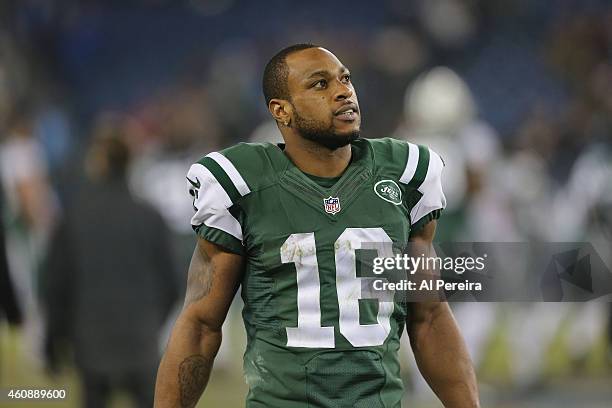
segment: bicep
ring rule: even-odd
[[[420,228],[419,230],[411,232],[409,239],[408,251],[408,255],[415,258],[424,257],[431,258],[437,256],[433,245],[437,224],[437,220],[432,220]],[[417,276],[424,278],[436,278],[438,270],[421,267],[418,271],[416,271]]]
[[[409,313],[409,318],[407,326],[409,333],[421,324],[429,322],[439,313],[443,313],[448,306],[445,302],[441,302],[439,294],[435,293],[426,293],[421,302],[414,302],[410,304],[411,313]],[[436,255],[433,245],[437,224],[437,220],[432,220],[417,231],[411,233],[410,238],[409,252],[411,256],[418,257],[423,255],[426,257],[435,257]],[[422,268],[417,271],[416,275],[419,279],[426,280],[436,279],[439,274],[437,270],[433,269]]]
[[[214,329],[220,329],[226,316],[230,305],[240,284],[244,267],[244,256],[229,252],[217,245],[200,238],[194,251],[188,273],[188,280],[183,313],[205,325]]]

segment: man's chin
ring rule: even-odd
[[[359,124],[353,124],[353,126],[339,127],[332,126],[327,129],[319,129],[313,126],[306,126],[297,120],[296,127],[302,137],[330,150],[334,150],[348,145],[359,137],[360,133]]]
[[[358,129],[356,129],[343,135],[341,136],[346,140],[346,144],[349,144],[356,140],[360,137],[360,130]]]
[[[352,142],[359,138],[360,134],[359,130],[354,130],[354,131],[343,133],[335,133],[326,138],[320,138],[317,142],[323,146],[331,150],[335,150],[339,148],[344,147],[348,145]]]

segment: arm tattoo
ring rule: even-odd
[[[214,272],[214,267],[205,251],[198,247],[194,253],[191,262],[188,274],[187,288],[185,300],[185,306],[200,300],[209,294],[212,284],[212,280]]]
[[[180,389],[180,396],[181,408],[191,408],[195,406],[199,399],[208,380],[212,364],[208,359],[201,355],[194,355],[187,358],[180,364],[178,377]]]

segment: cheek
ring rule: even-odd
[[[296,109],[298,114],[306,118],[313,119],[320,121],[329,121],[331,118],[330,108],[328,106],[326,96],[318,96],[301,100],[299,104],[296,104]]]

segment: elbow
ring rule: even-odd
[[[216,355],[221,343],[222,337],[222,321],[217,320],[195,308],[188,307],[182,311],[177,324],[184,327],[183,333],[187,335],[193,343],[197,343],[201,349],[207,350],[212,356]]]

